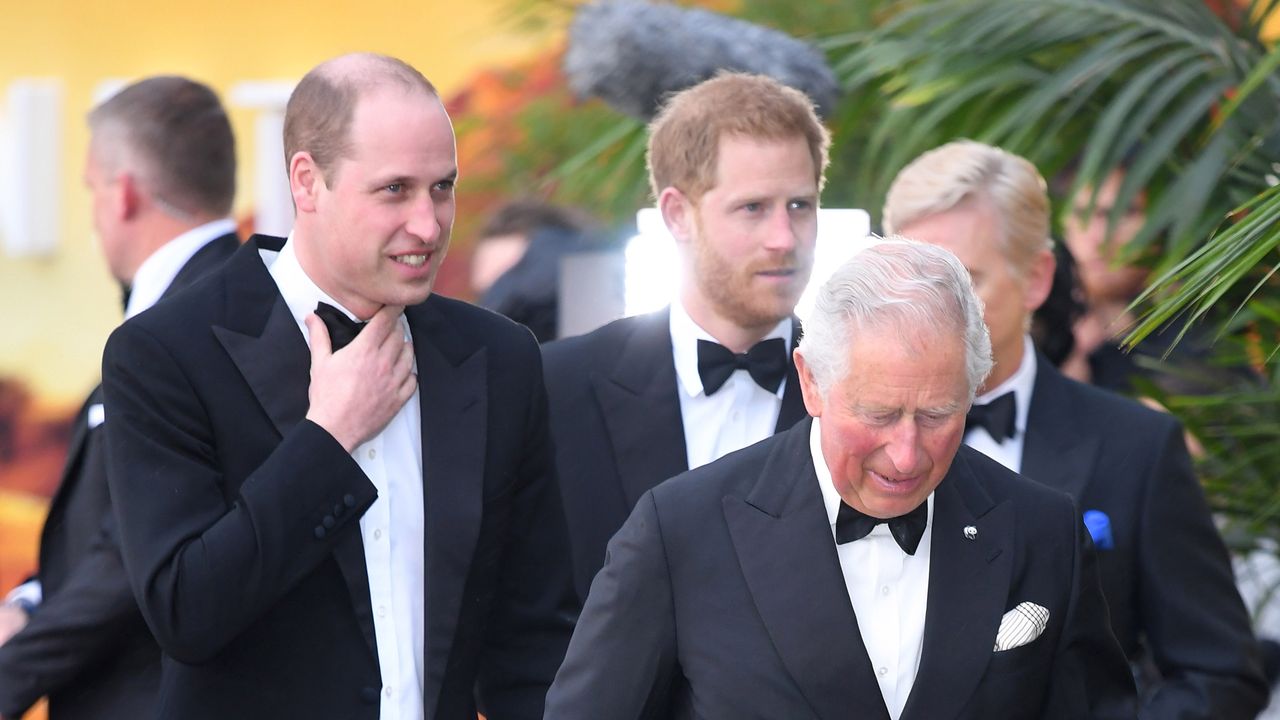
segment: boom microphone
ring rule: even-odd
[[[807,94],[823,117],[835,107],[839,86],[823,55],[812,46],[781,32],[709,11],[627,0],[603,0],[579,6],[572,23],[564,67],[571,88],[581,97],[598,96],[620,112],[645,120],[654,116],[667,95],[696,84],[724,69],[766,75]]]

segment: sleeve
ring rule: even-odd
[[[1109,614],[1102,592],[1093,545],[1073,501],[1069,502],[1066,520],[1074,535],[1071,592],[1064,628],[1054,660],[1044,717],[1065,720],[1132,720],[1137,717],[1137,703],[1133,677],[1124,654],[1111,630]]]
[[[630,720],[657,716],[660,709],[670,707],[669,692],[677,669],[676,654],[675,608],[671,591],[671,577],[656,504],[651,490],[641,497],[630,517],[610,542],[604,565],[592,585],[565,659],[547,697],[547,720],[595,719]]]
[[[1147,646],[1163,678],[1143,707],[1141,716],[1152,720],[1168,718],[1230,720],[1254,718],[1268,703],[1268,690],[1261,669],[1259,652],[1248,613],[1236,587],[1228,553],[1214,523],[1177,422],[1169,421],[1151,449],[1158,454],[1145,484],[1139,543],[1139,611]]]
[[[82,672],[100,662],[114,650],[116,643],[143,629],[143,621],[126,578],[108,515],[90,550],[69,570],[67,582],[46,598],[23,629],[0,648],[0,716],[18,718],[40,698],[64,687]],[[103,461],[99,453],[95,461]]]
[[[220,458],[250,451],[237,447],[216,447],[213,427],[194,382],[217,382],[208,372],[182,366],[164,344],[137,323],[127,323],[110,336],[104,355],[103,386],[112,421],[104,424],[107,434],[108,485],[113,496],[123,562],[140,609],[163,651],[181,662],[198,664],[211,658],[262,616],[288,591],[329,556],[344,532],[358,532],[358,518],[374,500],[377,491],[337,441],[318,425],[303,419],[281,438],[263,462],[244,479],[224,474]]]
[[[478,685],[485,714],[494,720],[534,719],[542,717],[546,692],[564,656],[579,611],[565,521],[552,459],[546,394],[539,353],[529,337],[528,356],[522,367],[528,369],[530,380],[522,455],[507,537],[504,544],[497,597],[487,621]]]

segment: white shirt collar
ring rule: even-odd
[[[1015,427],[1019,436],[1025,433],[1030,403],[1035,381],[1037,369],[1036,352],[1030,336],[1024,336],[1024,350],[1022,360],[1017,371],[998,386],[976,397],[974,401],[974,405],[983,405],[1010,391],[1014,393],[1016,406]]]
[[[670,307],[670,332],[672,340],[673,356],[678,383],[689,397],[695,397],[703,394],[703,386],[698,370],[697,340],[701,339],[713,342],[718,342],[689,316],[681,301],[675,300]],[[787,352],[791,353],[792,318],[788,317],[781,320],[763,339],[782,338],[786,344]],[[785,390],[785,383],[777,389],[777,395],[780,399]]]
[[[359,320],[354,314],[316,285],[301,266],[297,257],[293,237],[291,233],[282,248],[273,260],[268,261],[269,271],[276,283],[280,293],[309,345],[309,334],[304,319],[314,312],[319,302],[324,302],[337,308],[353,320]]]
[[[170,240],[146,258],[137,270],[130,288],[129,300],[125,312],[125,319],[132,318],[158,302],[181,270],[196,252],[214,239],[236,231],[236,223],[228,218],[204,224],[187,231]]]
[[[810,448],[812,460],[822,493],[824,505],[830,525],[833,531],[837,520],[839,509],[843,501],[834,487],[833,478],[824,456],[821,445],[820,417],[813,417],[810,434]],[[934,498],[936,491],[930,493],[927,498],[927,526],[931,527],[934,509]]]

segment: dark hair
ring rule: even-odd
[[[151,193],[179,212],[225,215],[230,212],[235,193],[236,158],[234,137],[225,111],[216,94],[205,85],[180,76],[156,76],[131,84],[92,110],[87,120],[94,135],[112,134],[111,141],[103,140],[102,151],[117,158],[116,162],[137,163],[131,169],[143,174],[149,180]]]
[[[307,73],[294,89],[287,104],[283,130],[286,168],[296,153],[307,151],[331,184],[334,164],[349,152],[351,127],[357,102],[361,94],[378,85],[397,84],[410,91],[421,91],[438,98],[438,92],[432,83],[415,68],[400,59],[368,52],[342,56],[322,63]]]
[[[1074,259],[1064,243],[1058,242],[1054,244],[1056,264],[1050,291],[1045,300],[1032,314],[1030,334],[1036,347],[1056,366],[1060,366],[1071,354],[1075,346],[1075,323],[1086,314],[1087,308]]]
[[[504,205],[492,215],[481,230],[477,237],[479,241],[505,235],[522,235],[528,237],[538,230],[553,229],[579,233],[590,229],[592,222],[581,212],[535,199],[524,198],[512,201]]]

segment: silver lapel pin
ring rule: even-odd
[[[975,526],[969,525],[971,526],[966,526],[963,530],[964,537],[968,540],[972,541],[976,539],[978,532]]]

